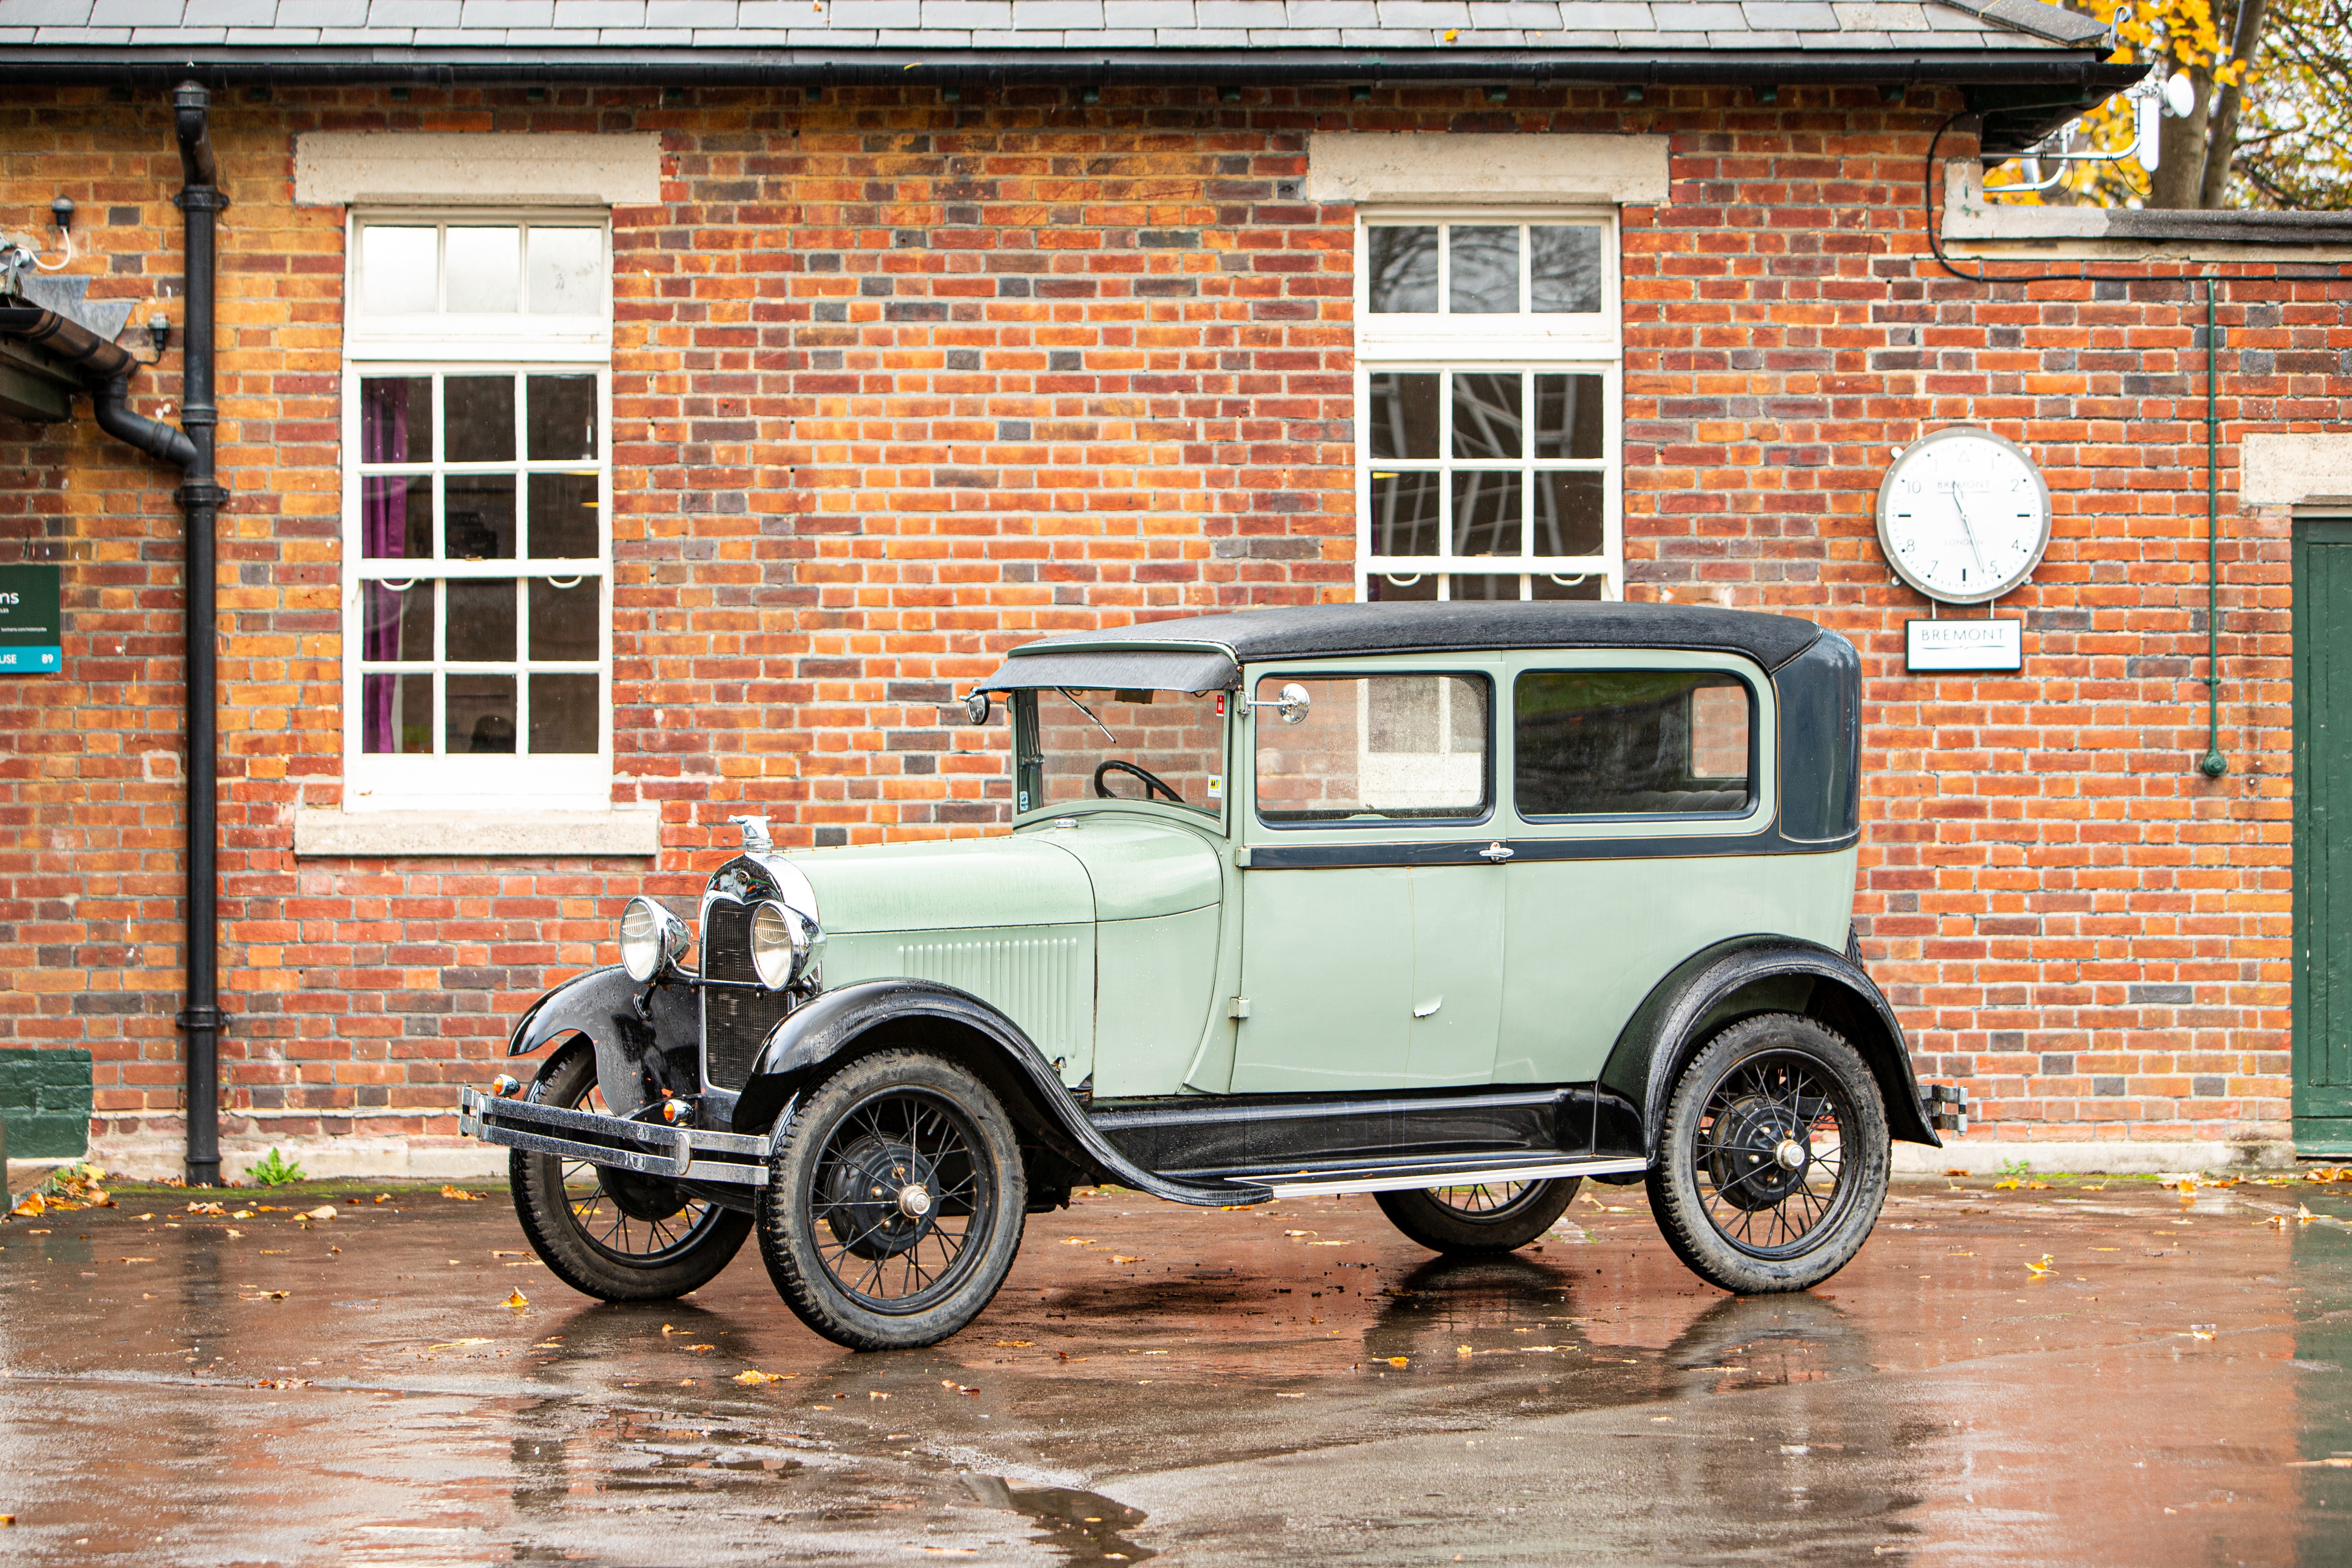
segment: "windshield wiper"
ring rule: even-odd
[[[1064,698],[1083,713],[1115,744],[1118,743],[1118,737],[1089,710],[1066,689],[1055,689]]]

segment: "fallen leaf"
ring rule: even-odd
[[[1095,1238],[1071,1237],[1064,1239],[1061,1245],[1069,1245],[1090,1246],[1097,1244]]]
[[[493,1342],[489,1338],[474,1337],[431,1343],[426,1348],[430,1350],[437,1350],[467,1347],[485,1344]]]
[[[772,1374],[751,1369],[747,1369],[735,1376],[732,1381],[740,1384],[754,1386],[792,1378],[797,1374]]]
[[[2191,1324],[2189,1331],[2191,1337],[2200,1341],[2210,1341],[2215,1338],[2216,1325],[2200,1325]]]
[[[376,1194],[373,1200],[374,1204],[381,1205],[390,1201],[392,1194],[387,1193]]]
[[[1307,1396],[1303,1393],[1296,1393],[1277,1392],[1274,1396],[1279,1398],[1302,1399]]]
[[[1467,1344],[1461,1344],[1456,1346],[1456,1355],[1466,1356],[1475,1354],[1473,1347]]]
[[[1342,1247],[1349,1244],[1344,1240],[1318,1240],[1307,1244],[1313,1247]]]
[[[715,1351],[715,1343],[694,1343],[683,1347],[688,1353],[706,1354]],[[507,1304],[511,1305],[525,1304],[525,1300],[519,1291]]]
[[[440,1193],[444,1197],[460,1201],[480,1201],[484,1195],[479,1193],[468,1192],[446,1184]]]
[[[331,1220],[337,1217],[338,1211],[333,1205],[326,1205],[310,1211],[306,1211],[295,1216],[297,1220]]]
[[[660,1332],[666,1337],[677,1332],[673,1325],[666,1323],[661,1326]]]
[[[1309,1230],[1295,1229],[1289,1229],[1283,1232],[1286,1237],[1297,1237],[1311,1236],[1318,1233]]]
[[[518,1288],[501,1304],[511,1309],[520,1309],[529,1306],[529,1300]],[[699,1349],[707,1350],[711,1347],[704,1346]]]
[[[2318,1216],[2309,1210],[2306,1205],[2299,1204],[2297,1212],[2294,1217],[2299,1224],[2306,1224],[2313,1223]]]
[[[227,1212],[223,1205],[216,1203],[190,1202],[185,1209],[188,1214],[226,1216]]]
[[[869,1401],[886,1401],[892,1397],[889,1393],[877,1390],[869,1390],[868,1394]]]
[[[1994,1185],[1997,1190],[2016,1190],[2021,1185],[2021,1182],[2015,1178],[2008,1178],[1995,1182]]]
[[[226,1237],[230,1238],[242,1238],[244,1235],[242,1231],[229,1226],[226,1231]]]
[[[1114,1255],[1111,1260],[1116,1264],[1128,1264],[1139,1263],[1148,1260],[1143,1258]]]
[[[241,1220],[254,1218],[254,1211],[247,1209],[241,1209],[233,1212],[228,1217]]]
[[[1965,1168],[1948,1168],[1942,1173],[1948,1177],[1964,1176],[1969,1173]]]
[[[1033,1342],[1023,1340],[1003,1340],[992,1342],[996,1348],[1027,1348],[1033,1345]]]
[[[1410,1361],[1410,1357],[1399,1355],[1386,1358],[1389,1364],[1401,1367],[1408,1365]]]
[[[2045,1253],[2039,1260],[2028,1262],[2027,1266],[2034,1278],[2039,1279],[2046,1276],[2050,1273],[2054,1255]]]
[[[2051,1186],[2050,1183],[2040,1181],[2036,1181],[2027,1184],[2027,1190],[2049,1190]]]

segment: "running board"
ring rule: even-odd
[[[1228,1177],[1228,1181],[1263,1184],[1276,1199],[1465,1185],[1643,1173],[1649,1162],[1642,1157],[1562,1157],[1556,1155],[1498,1160],[1490,1155],[1440,1161],[1342,1167],[1283,1174],[1265,1173]]]

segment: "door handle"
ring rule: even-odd
[[[1499,841],[1492,842],[1486,848],[1478,852],[1479,857],[1492,863],[1499,864],[1514,857],[1515,852]]]

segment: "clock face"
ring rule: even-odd
[[[1978,603],[1994,598],[2021,584],[2039,563],[2048,542],[2051,521],[2050,494],[2037,467],[2022,449],[1990,432],[1952,426],[1927,436],[1903,450],[1886,472],[1877,500],[1877,528],[1881,545],[1895,573],[1921,593],[1945,603]]]

